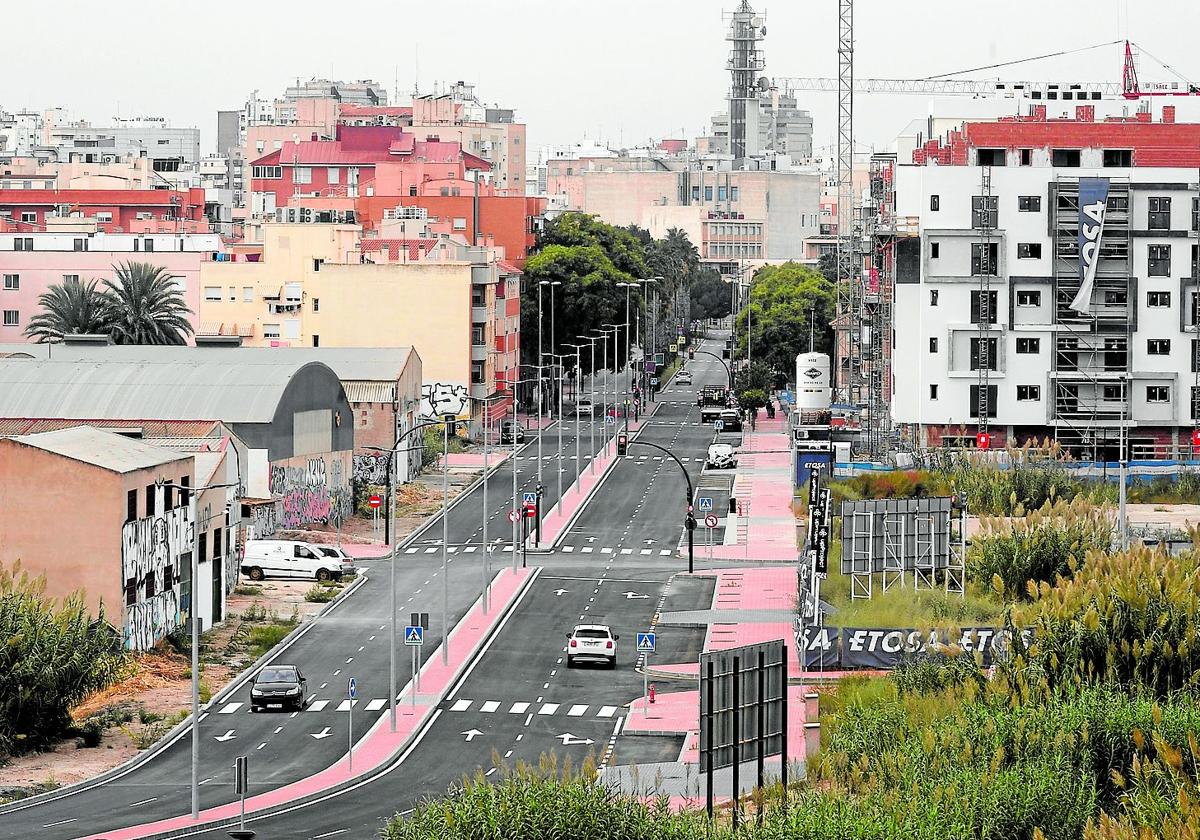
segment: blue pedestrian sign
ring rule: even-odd
[[[353,700],[357,698],[357,687],[356,678],[350,677],[348,684],[348,692],[349,698]]]
[[[636,634],[637,653],[653,653],[655,650],[655,632],[640,632]]]
[[[718,418],[714,423],[715,428],[717,432],[721,432],[724,427],[724,421]]]
[[[534,492],[523,492],[523,503],[527,505],[531,505],[536,504],[537,498],[537,494]]]
[[[404,636],[405,644],[411,646],[421,646],[423,642],[423,627],[419,625],[411,625],[405,627]]]
[[[710,497],[698,497],[698,511],[703,512],[711,511],[714,509],[713,504],[713,499]]]

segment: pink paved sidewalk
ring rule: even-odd
[[[443,693],[471,659],[497,620],[522,593],[535,570],[505,568],[496,575],[491,591],[491,608],[485,616],[479,601],[451,631],[449,642],[449,665],[443,667],[440,653],[432,655],[421,672],[421,692],[415,707],[409,702],[397,702],[397,732],[390,732],[388,713],[384,713],[368,733],[354,747],[354,771],[350,772],[345,756],[326,769],[304,779],[246,799],[246,813],[256,812],[325,791],[383,765],[401,750],[433,710]],[[81,840],[132,840],[150,835],[183,829],[197,825],[188,814],[128,828],[89,835]],[[240,805],[234,803],[201,810],[200,823],[237,817]],[[401,701],[411,699],[411,681],[401,693]]]
[[[461,468],[482,470],[484,466],[484,456],[481,449],[469,452],[449,453],[448,462],[450,468]],[[489,469],[497,466],[512,455],[511,447],[500,447],[494,446],[489,449],[487,461]]]

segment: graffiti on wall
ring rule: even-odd
[[[256,504],[250,507],[251,519],[252,539],[265,539],[275,534],[282,520],[282,500],[276,500],[271,504],[264,503]]]
[[[385,485],[388,481],[388,473],[389,459],[387,454],[381,453],[372,453],[370,454],[354,454],[353,459],[353,483],[359,487],[366,487],[372,485]]]
[[[179,573],[182,555],[191,552],[193,531],[189,508],[185,506],[126,523],[122,529],[122,582],[135,581],[136,599],[134,604],[126,607],[123,628],[123,644],[126,649],[145,650],[179,627],[182,620],[179,592],[174,577]],[[171,579],[167,579],[166,566],[172,566]],[[148,583],[154,594],[146,597]]]
[[[276,521],[271,529],[297,529],[312,523],[335,524],[351,513],[351,498],[348,475],[344,459],[337,455],[295,459],[291,462],[271,465],[270,474],[270,491],[280,502]],[[256,528],[256,535],[262,535]]]
[[[427,417],[440,417],[450,413],[457,416],[463,415],[466,410],[469,400],[469,393],[466,385],[449,383],[427,383],[422,386],[422,405],[423,415]]]

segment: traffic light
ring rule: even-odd
[[[627,454],[628,442],[628,436],[625,434],[619,434],[617,440],[617,452],[618,456],[624,456]]]
[[[688,350],[688,354],[689,360],[694,360],[695,356],[695,352],[694,348],[689,347]]]
[[[450,414],[443,415],[443,421],[446,427],[447,436],[456,436],[456,415]]]
[[[981,432],[976,434],[976,448],[979,449],[986,450],[990,448],[991,437],[989,433],[985,432]]]

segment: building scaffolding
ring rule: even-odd
[[[977,278],[978,305],[972,308],[976,310],[977,333],[971,355],[971,364],[977,370],[976,397],[970,401],[977,420],[977,442],[990,440],[990,418],[996,414],[996,401],[990,379],[998,361],[1000,337],[993,334],[998,316],[998,292],[992,289],[992,279],[998,272],[998,245],[993,242],[993,234],[998,216],[998,197],[991,194],[991,166],[981,166],[981,195],[972,198],[972,225],[979,230],[979,240],[974,247],[978,254],[972,254],[972,272]]]

